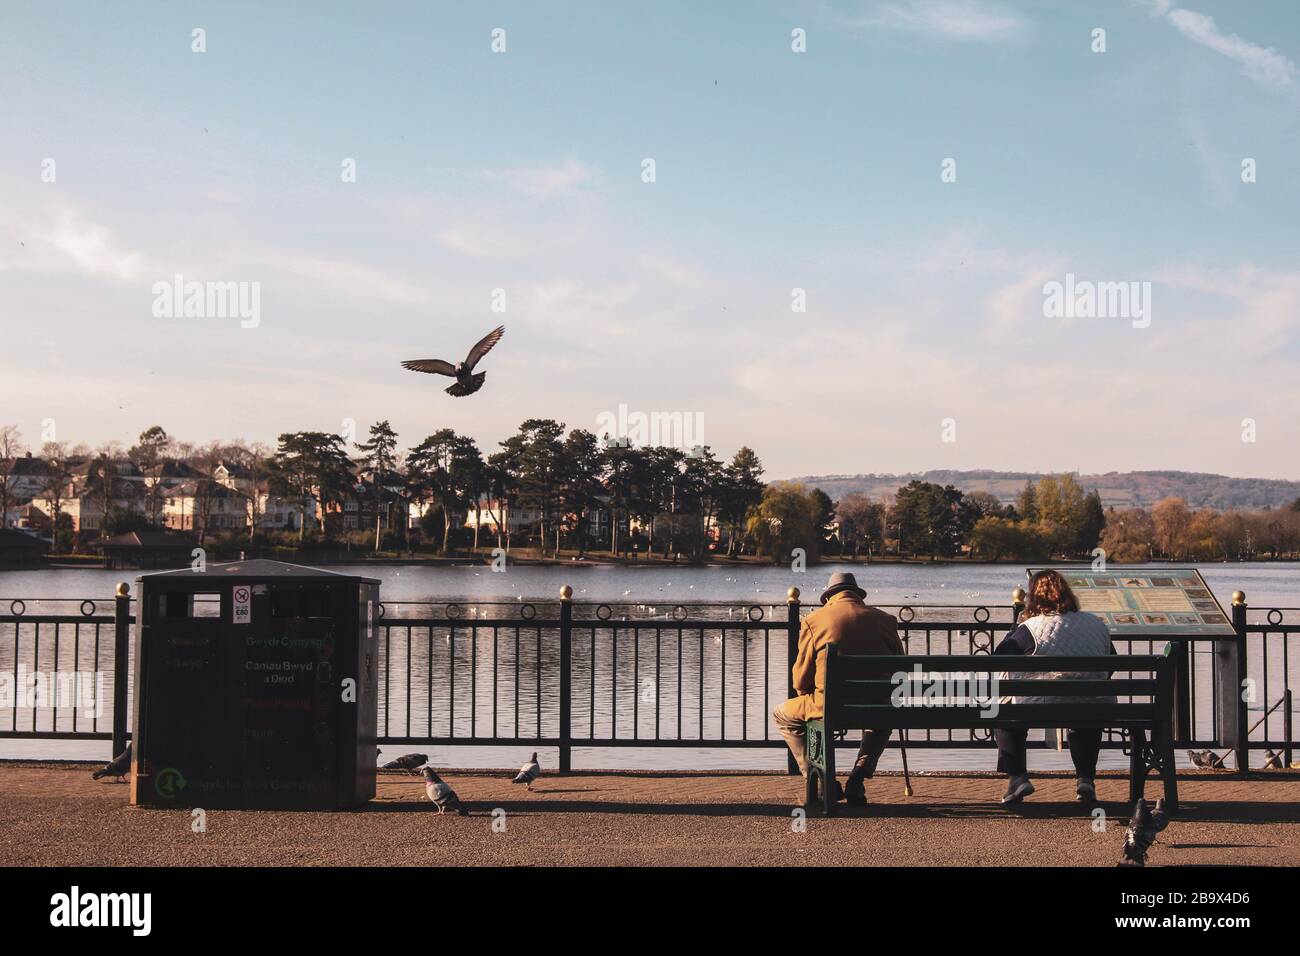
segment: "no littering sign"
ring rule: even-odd
[[[233,601],[232,624],[247,624],[251,622],[251,589],[247,586],[236,586],[233,590]]]

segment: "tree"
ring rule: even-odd
[[[885,512],[884,504],[871,501],[867,495],[860,493],[851,493],[844,496],[836,505],[836,517],[840,525],[841,555],[847,545],[851,545],[855,556],[864,547],[868,554],[883,548]]]
[[[979,518],[988,517],[1014,518],[1016,510],[1010,506],[1004,507],[996,496],[986,491],[975,491],[965,495],[965,501]]]
[[[19,458],[25,450],[19,429],[12,425],[0,426],[0,529],[8,527],[8,515],[11,503],[12,476]]]
[[[443,532],[438,552],[447,554],[453,513],[465,513],[470,504],[475,483],[476,462],[482,458],[472,439],[457,435],[454,430],[444,428],[429,436],[409,452],[406,459],[407,470],[414,494],[421,500],[436,499],[443,515]]]
[[[1032,481],[1027,479],[1024,489],[1019,494],[1016,507],[1019,514],[1024,521],[1035,523],[1039,520],[1038,499],[1037,492]]]
[[[155,473],[175,444],[162,427],[158,425],[153,425],[140,434],[136,444],[127,451],[127,457],[138,466],[145,475],[146,501],[146,513],[150,524],[157,524],[160,510],[162,491],[161,476]]]
[[[963,494],[951,485],[943,486],[914,479],[896,493],[894,509],[894,520],[898,528],[900,551],[927,555],[932,558],[951,556],[957,553],[975,523],[976,513],[965,503]]]
[[[294,432],[279,435],[277,451],[269,463],[272,484],[279,492],[297,497],[303,514],[299,529],[299,540],[303,539],[305,531],[305,510],[309,499],[314,498],[318,506],[320,532],[324,534],[326,505],[332,501],[340,502],[353,485],[352,464],[346,453],[344,441],[340,435],[320,432]]]
[[[1097,547],[1106,523],[1106,515],[1099,492],[1094,488],[1088,494],[1084,500],[1082,519],[1076,540],[1076,549],[1082,553],[1089,553]]]
[[[683,481],[689,501],[689,511],[697,520],[696,531],[692,536],[691,553],[695,561],[703,558],[710,539],[710,529],[716,526],[722,501],[725,494],[725,468],[709,446],[704,446],[698,453],[687,458],[683,474]]]
[[[603,469],[601,452],[598,440],[592,431],[573,429],[565,440],[561,457],[560,501],[563,514],[573,516],[573,529],[580,557],[585,553],[587,542],[587,522],[591,510],[597,506],[602,488],[600,481]],[[557,531],[557,553],[559,547]]]
[[[1187,536],[1192,518],[1192,513],[1185,500],[1174,495],[1163,499],[1154,506],[1151,515],[1154,526],[1156,545],[1166,557],[1176,560],[1181,559],[1187,549]]]
[[[1107,561],[1118,563],[1139,563],[1149,560],[1155,532],[1151,515],[1144,510],[1137,508],[1118,511],[1113,507],[1107,510],[1105,525],[1100,544],[1106,555]]]
[[[647,472],[643,450],[620,442],[606,443],[601,454],[605,478],[604,483],[609,500],[610,514],[610,550],[613,555],[620,555],[619,529],[623,519],[629,519],[639,506]]]
[[[563,423],[548,419],[528,419],[519,425],[517,464],[521,503],[539,512],[538,533],[539,548],[544,550],[548,527],[553,520],[557,521],[561,480],[561,468]]]
[[[387,494],[385,485],[396,468],[397,435],[387,419],[373,424],[369,430],[369,440],[364,443],[354,443],[356,448],[363,453],[363,475],[369,476],[376,498],[376,507],[374,551],[378,552],[381,547],[381,536],[382,518]]]
[[[997,561],[1004,557],[1029,561],[1045,560],[1050,555],[1050,546],[1034,526],[1029,523],[998,516],[986,516],[980,518],[974,526],[970,539],[972,554],[991,561]]]
[[[818,499],[800,483],[776,482],[769,485],[764,489],[759,503],[751,509],[747,522],[747,536],[754,544],[758,553],[780,563],[790,560],[794,548],[802,548],[809,558],[816,559],[820,533],[817,523],[820,505]]]
[[[719,516],[728,529],[728,556],[734,556],[751,510],[761,502],[765,489],[761,477],[764,470],[758,457],[752,449],[744,446],[736,452],[724,471]]]
[[[42,448],[42,456],[46,463],[45,477],[41,489],[41,496],[49,502],[50,510],[49,518],[51,535],[54,540],[56,550],[60,550],[60,541],[62,505],[70,491],[73,474],[66,442],[46,442]]]
[[[818,534],[818,551],[819,555],[828,549],[831,542],[831,534],[829,530],[835,523],[835,504],[828,494],[821,489],[814,487],[810,493],[815,501],[816,513],[814,518]]]

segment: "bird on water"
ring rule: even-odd
[[[445,389],[447,394],[457,397],[467,396],[479,390],[485,381],[486,373],[472,373],[480,360],[494,347],[504,334],[505,326],[499,326],[485,336],[472,347],[464,361],[456,364],[439,359],[430,359],[408,360],[401,363],[404,368],[425,373],[445,375],[457,379],[454,384]]]
[[[442,815],[447,811],[454,811],[460,815],[468,815],[454,790],[430,767],[425,767],[422,772],[425,780],[426,795],[438,808],[438,814]]]
[[[540,774],[541,770],[536,751],[531,757],[529,762],[525,763],[511,783],[518,784],[526,784],[529,791],[532,791],[532,783]]]
[[[96,780],[106,776],[116,777],[118,781],[122,781],[124,777],[130,770],[132,747],[129,741],[124,751],[102,768],[92,773],[92,778]]]

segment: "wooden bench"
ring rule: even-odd
[[[827,649],[824,717],[806,721],[808,773],[805,805],[810,810],[817,805],[819,783],[825,815],[833,814],[835,769],[834,739],[839,732],[872,728],[910,730],[992,729],[1017,727],[1070,728],[1116,728],[1128,731],[1130,754],[1130,804],[1143,795],[1148,774],[1154,769],[1163,778],[1167,810],[1172,813],[1178,806],[1172,730],[1176,661],[1166,656],[1113,655],[1098,657],[1072,657],[997,655],[872,656],[839,654],[832,643]],[[1067,699],[1053,703],[998,704],[995,716],[987,708],[960,702],[960,684],[948,684],[958,702],[919,699],[920,688],[912,680],[918,666],[925,677],[968,677],[978,692],[981,679],[995,703],[999,697],[1048,696]],[[1036,672],[1111,673],[1107,679],[1007,679],[1001,675]],[[909,676],[908,698],[899,691],[901,673]],[[1117,703],[1100,703],[1086,698],[1114,696]]]

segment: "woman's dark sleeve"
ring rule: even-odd
[[[1034,644],[1032,634],[1025,625],[1021,624],[1007,635],[996,647],[992,653],[996,655],[1027,655],[1032,652]]]

